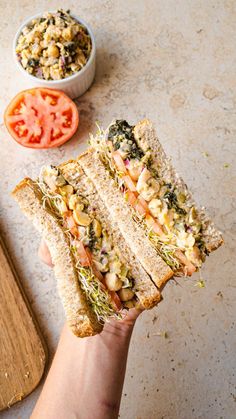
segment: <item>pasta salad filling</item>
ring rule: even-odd
[[[129,270],[123,261],[118,249],[113,242],[111,233],[104,229],[97,214],[96,208],[91,208],[87,198],[77,192],[64,178],[57,167],[53,166],[44,166],[41,170],[40,176],[37,183],[41,190],[43,195],[43,205],[55,214],[68,237],[80,283],[99,321],[103,323],[108,319],[112,317],[121,318],[121,309],[125,308],[128,309],[134,307],[136,303],[136,298],[133,283],[133,279]]]
[[[123,194],[125,199],[133,209],[133,217],[143,228],[156,250],[165,261],[174,271],[176,275],[186,275],[191,276],[193,272],[199,269],[208,253],[202,235],[202,225],[196,206],[189,205],[185,193],[176,189],[174,184],[167,182],[159,175],[152,158],[151,150],[144,152],[138,144],[134,136],[133,127],[123,120],[118,120],[105,131],[100,130],[95,137],[91,136],[90,143],[95,149],[99,151],[99,155],[105,166]]]
[[[48,12],[41,17],[33,19],[28,25],[24,27],[17,41],[16,52],[18,60],[24,69],[30,74],[38,78],[48,80],[59,80],[70,76],[81,70],[86,64],[90,56],[92,48],[92,43],[91,38],[85,26],[70,15],[70,11],[65,11],[61,9],[54,13]]]

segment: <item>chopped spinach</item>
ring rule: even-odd
[[[77,46],[75,42],[71,41],[69,42],[65,42],[64,45],[65,50],[71,54],[72,55],[76,54],[76,50],[75,52]]]
[[[37,59],[32,58],[28,60],[28,65],[32,67],[35,67],[39,65],[39,60]]]
[[[128,124],[127,121],[123,120],[116,120],[116,122],[109,127],[108,139],[113,140],[114,138],[115,137],[120,136],[124,137],[123,136],[128,139],[132,139],[133,137],[133,127]]]
[[[183,208],[179,207],[178,200],[176,194],[172,189],[171,191],[171,184],[167,184],[166,186],[167,186],[169,190],[166,191],[163,197],[166,201],[167,203],[168,209],[174,208],[177,213],[181,215],[186,215],[186,211]]]
[[[97,239],[95,235],[95,234],[92,223],[91,223],[88,228],[88,248],[89,246],[90,250],[93,250],[95,246]]]
[[[53,16],[49,19],[49,23],[53,25],[55,25],[55,18]]]
[[[61,9],[57,11],[57,13],[61,19],[66,19],[67,18],[66,15],[62,9]],[[65,12],[69,14],[70,11]]]
[[[132,145],[131,151],[129,152],[128,157],[131,158],[135,158],[139,160],[141,160],[141,159],[144,155],[143,151],[139,148],[136,142],[135,141]]]
[[[155,168],[151,167],[150,166],[149,170],[154,178],[159,178],[159,176],[158,172]]]
[[[114,144],[113,142],[114,149],[117,150],[120,148],[121,142],[120,140],[116,140]]]
[[[153,167],[153,160],[151,154],[150,156],[146,162],[144,162],[144,163],[146,167],[150,172],[154,178],[159,178],[158,171],[157,169]]]
[[[209,256],[210,253],[206,247],[206,244],[201,235],[200,235],[196,237],[195,238],[195,243],[196,245],[199,249],[201,253],[207,255],[205,256]],[[200,232],[200,234],[202,230],[201,228]]]
[[[121,147],[124,140],[128,141],[129,147],[128,146],[127,158],[135,158],[140,160],[144,155],[143,151],[141,150],[136,141],[134,137],[133,130],[134,127],[129,125],[127,121],[123,120],[116,120],[116,122],[109,127],[108,138],[108,140],[112,140],[115,151]]]

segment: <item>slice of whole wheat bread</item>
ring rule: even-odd
[[[49,248],[54,266],[54,270],[57,281],[59,293],[63,303],[68,324],[75,335],[82,337],[94,335],[98,333],[102,330],[103,326],[99,323],[95,314],[92,310],[87,301],[85,295],[80,286],[78,276],[74,267],[75,263],[69,247],[69,242],[67,237],[59,223],[53,214],[48,210],[44,208],[42,201],[42,195],[37,185],[31,179],[27,178],[18,184],[12,193],[24,214],[32,221],[35,227],[42,235]]]
[[[151,277],[154,283],[160,288],[173,276],[173,272],[170,268],[157,253],[146,236],[143,230],[133,219],[133,213],[129,206],[124,204],[124,200],[122,192],[117,187],[115,183],[106,170],[95,150],[90,149],[78,157],[79,163],[88,177],[90,178],[95,186],[100,197],[106,206],[112,218],[119,228],[129,247],[140,262],[145,270]]]

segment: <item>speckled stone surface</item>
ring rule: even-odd
[[[73,140],[60,149],[40,152],[22,148],[11,139],[2,124],[0,149],[1,161],[1,231],[20,276],[27,294],[53,356],[64,319],[52,272],[37,259],[37,249],[40,239],[8,194],[14,186],[25,175],[35,176],[42,164],[59,162],[76,155],[84,149],[89,132],[95,131],[95,120],[105,125],[115,118],[126,118],[132,123],[146,116],[154,121],[160,138],[167,152],[172,155],[175,165],[190,186],[198,202],[208,207],[208,211],[224,234],[225,245],[208,259],[202,271],[206,286],[200,289],[195,285],[200,275],[168,284],[164,292],[164,300],[159,308],[143,314],[137,323],[131,345],[120,414],[121,419],[236,419],[236,392],[235,363],[236,351],[235,310],[236,289],[235,276],[235,237],[236,233],[235,214],[236,205],[235,196],[236,174],[235,169],[236,147],[236,2],[232,0],[172,0],[136,0],[102,1],[80,0],[80,2],[65,1],[63,5],[90,23],[95,33],[98,51],[96,79],[91,89],[77,102],[80,109],[81,123],[78,133]],[[25,87],[17,76],[12,58],[11,44],[14,33],[25,18],[48,8],[48,2],[31,0],[5,2],[0,0],[4,13],[1,22],[0,42],[1,78],[1,114],[12,96]],[[40,386],[31,396],[0,416],[5,419],[13,418],[18,419],[29,418],[41,388]],[[50,9],[57,8],[58,2],[50,1]]]

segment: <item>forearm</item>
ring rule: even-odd
[[[82,419],[110,419],[117,418],[118,414],[126,366],[129,343],[133,327],[132,323],[122,325],[116,322],[108,324],[102,334],[94,337],[80,339],[75,337],[66,326],[63,330],[55,357],[42,392],[35,409],[32,415],[32,419],[44,418],[45,419],[75,418]]]

